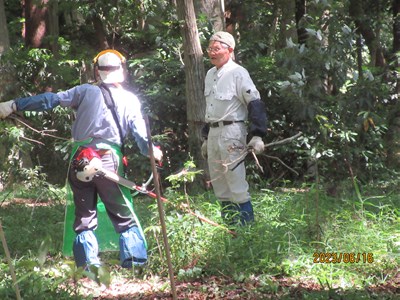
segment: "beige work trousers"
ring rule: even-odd
[[[207,148],[208,162],[210,177],[214,192],[217,198],[221,201],[230,201],[238,204],[247,202],[251,199],[248,192],[249,186],[246,177],[246,171],[244,162],[237,164],[244,158],[243,154],[246,149],[246,140],[247,134],[246,125],[241,122],[214,128],[210,128],[208,136]],[[227,164],[230,166],[223,166]]]

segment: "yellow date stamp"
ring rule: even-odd
[[[313,252],[313,263],[369,263],[374,263],[374,258],[373,253],[365,252]]]

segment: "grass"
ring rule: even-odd
[[[374,292],[368,290],[377,286],[383,286],[394,278],[399,270],[400,256],[400,197],[396,194],[378,194],[379,189],[373,189],[370,195],[363,197],[358,193],[348,193],[339,197],[330,197],[314,188],[300,190],[295,188],[283,190],[263,190],[252,193],[253,201],[257,222],[251,226],[237,228],[236,238],[217,227],[200,221],[176,208],[177,203],[189,201],[192,210],[214,221],[222,222],[219,216],[219,207],[212,194],[207,193],[190,196],[169,191],[167,197],[172,202],[164,207],[174,270],[178,280],[188,282],[205,278],[225,278],[244,285],[256,282],[253,293],[257,293],[289,299],[296,298],[294,291],[302,286],[301,299],[323,299],[341,297],[348,299],[375,299]],[[0,196],[1,205],[0,214],[8,245],[15,264],[24,299],[29,299],[33,295],[41,295],[47,299],[70,299],[72,294],[77,299],[85,298],[77,287],[60,284],[69,280],[73,282],[80,278],[71,261],[61,256],[64,205],[62,198],[50,201],[42,199],[32,205],[20,204],[11,199],[3,199],[8,194],[4,192]],[[168,273],[157,210],[154,199],[140,197],[136,199],[136,209],[144,227],[149,245],[149,264],[146,272],[147,278],[153,278],[156,274],[167,277]],[[0,299],[11,299],[15,296],[6,261],[2,260],[0,264]],[[338,263],[314,261],[316,253],[342,254],[342,262]],[[133,274],[126,270],[113,268],[111,276],[129,278]],[[117,260],[117,253],[103,254],[105,260],[112,264]],[[395,299],[390,288],[378,295],[387,299]],[[229,293],[220,287],[218,291],[219,295]],[[43,241],[50,241],[47,247],[43,251]],[[354,260],[350,260],[350,252],[355,254]],[[0,255],[4,258],[4,251],[0,247]],[[40,258],[45,250],[46,260]],[[345,256],[350,262],[343,262]],[[317,257],[326,258],[325,254]]]

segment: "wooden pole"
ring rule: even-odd
[[[20,292],[18,286],[15,273],[10,254],[7,244],[4,232],[2,227],[1,218],[0,221],[0,236],[5,253],[9,266],[10,271],[14,285],[17,300],[20,300],[21,298]]]
[[[163,203],[161,199],[160,192],[160,188],[159,177],[157,171],[153,150],[153,146],[150,129],[148,117],[146,114],[144,117],[146,125],[147,134],[149,149],[149,154],[152,170],[156,196],[157,196],[157,204],[164,242],[165,251],[166,255],[169,273],[172,294],[173,300],[177,299],[175,283],[174,278],[174,271],[172,265],[170,251],[167,234],[165,222],[164,213]]]

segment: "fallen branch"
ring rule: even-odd
[[[251,150],[251,152],[258,168],[260,169],[263,174],[264,172],[263,167],[261,166],[255,153],[254,150]]]
[[[28,138],[24,136],[20,136],[19,138],[35,143],[39,144],[44,146],[45,144],[42,142],[29,138]]]
[[[287,165],[279,158],[274,156],[270,156],[265,154],[259,154],[262,156],[272,159],[279,161],[280,163],[294,173],[295,173],[298,177],[299,173]]]
[[[233,170],[236,168],[244,161],[246,156],[250,153],[252,153],[255,160],[256,164],[263,174],[264,172],[262,166],[260,165],[256,155],[253,148],[246,148],[239,156],[238,158],[233,161],[227,163],[223,163],[222,165],[225,169],[226,172],[230,166],[234,164],[236,164],[237,165],[231,169]],[[265,150],[269,147],[278,146],[289,143],[296,139],[303,134],[300,132],[295,135],[285,139],[269,143],[265,145]],[[260,153],[262,154],[258,154],[258,155],[267,157],[278,161],[287,168],[293,172],[297,175],[300,175],[296,171],[288,166],[281,160],[277,157],[271,156],[264,154]]]
[[[187,204],[177,204],[172,203],[167,199],[161,196],[157,196],[157,194],[153,192],[149,191],[144,191],[138,186],[134,185],[130,187],[127,188],[138,190],[137,191],[152,198],[157,199],[157,197],[159,197],[161,201],[167,204],[169,204],[199,219],[199,220],[209,224],[215,227],[221,228],[222,229],[234,236],[236,236],[236,233],[222,225],[219,224],[205,217],[200,215],[195,212],[193,212]]]

